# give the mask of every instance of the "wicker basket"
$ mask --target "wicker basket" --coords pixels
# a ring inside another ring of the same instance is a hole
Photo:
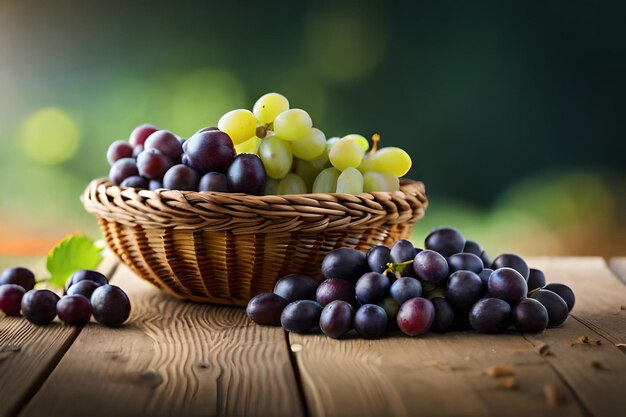
[[[408,237],[415,223],[423,216],[428,203],[423,183],[414,181],[403,181],[399,192],[352,195],[344,194],[322,194],[253,196],[242,194],[188,192],[172,190],[139,190],[114,186],[104,179],[91,181],[82,198],[86,210],[97,217],[108,245],[118,257],[144,279],[178,297],[194,301],[243,306],[258,293],[271,291],[276,280],[286,274],[299,273],[320,276],[319,268],[324,255],[337,247],[350,247],[365,251],[374,245],[388,244],[394,240]]]

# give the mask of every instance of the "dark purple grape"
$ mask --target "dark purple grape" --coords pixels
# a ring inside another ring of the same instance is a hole
[[[145,178],[140,176],[132,176],[125,179],[121,182],[120,186],[123,187],[142,189],[148,189],[149,185],[149,181]]]
[[[138,145],[133,148],[132,158],[136,159],[140,153],[144,151],[144,146],[142,145]]]
[[[125,179],[130,177],[139,175],[139,173],[136,161],[132,158],[123,158],[116,161],[111,167],[109,174],[109,181],[114,185],[120,185]]]
[[[493,298],[499,298],[511,304],[515,304],[521,299],[527,296],[528,290],[526,281],[519,272],[511,268],[505,267],[494,270],[488,280],[488,290]]]
[[[289,303],[287,300],[274,293],[263,293],[256,296],[249,301],[246,311],[249,318],[256,323],[261,325],[276,326],[281,326],[281,315],[283,310]]]
[[[445,333],[449,331],[452,327],[454,323],[455,316],[454,311],[448,302],[442,297],[436,297],[431,300],[435,310],[435,317],[430,329],[430,331],[438,333]]]
[[[319,327],[320,318],[322,311],[322,306],[317,302],[310,300],[300,300],[288,304],[284,309],[281,315],[281,324],[284,329],[290,332],[299,333],[309,333],[316,332]]]
[[[483,262],[479,257],[474,254],[470,253],[458,253],[453,255],[448,258],[449,269],[450,273],[452,273],[461,270],[468,270],[479,274],[484,268]]]
[[[58,301],[56,306],[59,318],[65,323],[75,325],[83,325],[89,322],[93,310],[89,299],[82,295],[76,294],[74,295],[68,295],[63,297]]]
[[[273,292],[290,302],[301,300],[316,300],[316,292],[319,285],[315,279],[309,276],[305,275],[292,274],[283,277],[276,282]]]
[[[354,318],[354,328],[361,336],[367,339],[373,339],[382,336],[386,331],[388,323],[387,312],[381,307],[374,304],[365,304],[358,309]]]
[[[30,269],[22,267],[15,267],[4,270],[0,277],[0,285],[9,284],[15,284],[20,286],[24,288],[24,290],[28,291],[34,288],[36,281],[34,273]]]
[[[134,129],[131,134],[129,140],[130,145],[134,147],[140,145],[144,145],[145,142],[150,135],[160,129],[154,125],[148,124],[142,124]]]
[[[154,179],[161,180],[169,168],[174,165],[173,161],[168,157],[155,149],[147,149],[137,156],[137,166],[140,175],[149,179]]]
[[[472,240],[466,240],[465,243],[463,250],[464,253],[470,253],[480,257],[483,251],[482,247],[476,242]]]
[[[4,284],[0,286],[0,310],[4,312],[7,316],[19,316],[21,308],[21,301],[25,293],[25,289],[21,286],[16,284]]]
[[[541,288],[546,285],[546,281],[544,273],[540,270],[531,268],[529,270],[529,276],[527,284],[529,292],[537,288]]]
[[[449,274],[449,266],[447,260],[440,254],[432,250],[425,250],[420,252],[414,257],[413,268],[419,278],[424,281],[430,283],[437,283],[446,279]]]
[[[503,331],[510,325],[511,315],[511,307],[506,301],[495,298],[483,298],[477,302],[471,309],[469,318],[471,326],[476,330],[482,333],[498,333]]]
[[[390,281],[388,277],[382,274],[375,272],[368,272],[363,274],[356,283],[355,290],[357,300],[364,304],[374,303],[380,301],[385,295],[390,287]]]
[[[194,169],[182,164],[178,164],[170,168],[165,174],[163,178],[163,187],[168,189],[186,191],[194,191],[198,189],[199,175]]]
[[[365,273],[369,270],[366,254],[355,249],[343,247],[333,250],[324,257],[321,267],[321,272],[326,279],[333,278],[343,279],[351,282],[355,282]]]
[[[367,262],[369,267],[371,271],[375,272],[382,273],[388,268],[387,264],[392,262],[390,251],[388,247],[380,245],[371,248],[367,253]]]
[[[349,303],[342,300],[334,300],[323,308],[319,322],[319,327],[324,334],[332,338],[339,338],[341,337],[351,330],[354,318],[354,307]]]
[[[448,227],[442,227],[434,230],[425,238],[425,248],[428,249],[433,250],[441,254],[445,257],[448,257],[456,253],[462,252],[465,244],[465,240],[462,234],[456,229]]]
[[[201,129],[197,132],[195,134],[209,131],[219,131],[219,128],[215,126],[209,126]]]
[[[105,275],[97,271],[91,270],[78,270],[70,277],[69,284],[68,288],[73,285],[85,280],[94,282],[102,286],[108,284],[108,280]]]
[[[402,277],[393,282],[390,288],[390,294],[393,299],[398,305],[402,305],[406,301],[412,298],[421,297],[422,293],[422,286],[420,282],[416,279],[411,277]]]
[[[59,299],[58,295],[49,290],[38,290],[32,289],[23,295],[21,303],[21,308],[23,316],[29,321],[35,324],[43,325],[51,322],[57,314],[56,305]]]
[[[398,311],[400,306],[392,297],[385,297],[376,304],[381,307],[385,310],[388,320],[388,325],[395,324]]]
[[[177,136],[170,132],[165,130],[158,130],[150,135],[144,143],[144,149],[155,149],[164,155],[168,156],[171,160],[176,161],[180,160],[183,150],[181,143],[179,141]]]
[[[133,147],[126,141],[119,140],[112,143],[109,147],[107,151],[107,159],[110,165],[113,165],[117,161],[123,158],[132,158],[133,154]]]
[[[320,305],[325,306],[335,300],[340,300],[355,304],[355,286],[350,282],[342,279],[332,278],[322,282],[317,289],[316,294],[316,300]]]
[[[475,272],[461,270],[450,275],[445,288],[445,297],[452,307],[461,312],[468,312],[480,297],[482,292],[482,281]]]
[[[164,188],[163,185],[162,181],[152,179],[152,180],[149,181],[149,189],[153,191],[159,189]]]
[[[561,297],[566,303],[570,312],[573,308],[575,303],[575,295],[571,288],[564,284],[556,283],[547,284],[543,289],[551,291],[555,293]]]
[[[229,192],[227,179],[226,175],[216,172],[209,172],[201,177],[198,188],[200,192]]]
[[[527,281],[529,277],[529,268],[527,264],[524,259],[519,256],[515,254],[507,254],[500,254],[492,263],[492,269],[496,270],[500,268],[506,267],[511,268],[515,270],[521,274],[523,278]]]
[[[435,309],[431,301],[421,297],[417,297],[408,300],[401,305],[397,315],[397,323],[401,331],[405,334],[410,336],[414,336],[425,333],[429,330],[435,318]]]
[[[542,331],[547,328],[549,319],[547,309],[537,300],[530,298],[524,298],[512,308],[512,318],[514,326],[522,333],[533,333]]]
[[[390,255],[393,263],[400,263],[412,260],[416,257],[417,252],[414,246],[410,241],[402,239],[397,241],[391,246],[390,251]]]
[[[485,268],[479,273],[479,277],[480,277],[483,284],[484,289],[488,289],[488,281],[490,276],[493,271],[493,270],[489,268]]]
[[[95,289],[102,286],[94,281],[84,280],[70,286],[66,291],[67,295],[83,295],[89,299]]]
[[[239,193],[243,193],[253,195],[262,195],[264,190],[267,178],[266,172],[262,161],[256,154],[241,154],[236,157],[228,168],[226,175],[228,188],[230,192]]]
[[[209,130],[196,133],[186,141],[185,147],[186,157],[184,163],[201,172],[218,171],[224,172],[231,164],[236,155],[233,143],[230,137],[224,132],[217,130]]]
[[[97,322],[109,327],[119,327],[128,319],[131,309],[130,301],[124,291],[120,288],[116,286],[106,284],[95,289],[91,297],[91,301],[93,309],[93,316]]]
[[[491,268],[493,261],[485,251],[482,251],[481,255],[480,253],[480,257],[483,262],[484,268]]]
[[[548,315],[548,327],[558,327],[567,319],[569,311],[567,303],[559,295],[552,291],[544,289],[541,289],[531,294],[530,298],[537,300],[546,308]]]

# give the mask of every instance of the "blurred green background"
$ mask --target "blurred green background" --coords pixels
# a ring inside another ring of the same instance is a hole
[[[84,212],[78,198],[90,179],[107,175],[106,149],[113,140],[126,138],[134,126],[148,121],[185,137],[217,120],[227,110],[250,106],[266,91],[285,93],[294,107],[305,108],[327,136],[381,133],[383,145],[403,146],[414,158],[410,177],[425,181],[431,202],[427,215],[414,232],[419,243],[430,229],[439,225],[458,226],[468,237],[480,240],[489,252],[519,251],[525,254],[626,254],[626,144],[623,127],[626,91],[625,4],[581,1],[511,2],[253,2],[152,2],[0,0],[0,253],[43,254],[61,237],[80,229],[95,237],[99,235],[94,219]]]

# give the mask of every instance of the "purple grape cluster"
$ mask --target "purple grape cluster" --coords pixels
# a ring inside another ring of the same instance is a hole
[[[63,297],[59,297],[56,293],[46,289],[39,290],[35,289],[35,275],[27,268],[18,267],[5,270],[0,277],[0,308],[6,315],[13,316],[23,315],[27,320],[35,324],[41,325],[50,324],[58,314],[59,319],[68,324],[75,325],[83,325],[89,322],[92,315],[98,323],[111,327],[119,327],[128,319],[130,312],[130,302],[126,294],[119,287],[109,284],[108,279],[102,274],[96,271],[88,270],[80,270],[75,272],[66,283]]]
[[[425,239],[425,249],[415,248],[409,240],[398,240],[391,247],[377,246],[365,253],[349,248],[336,249],[327,254],[321,265],[321,272],[325,280],[320,283],[310,276],[289,275],[279,279],[272,293],[259,294],[248,303],[247,312],[250,319],[261,325],[281,326],[287,331],[299,333],[322,333],[333,338],[340,338],[353,329],[364,338],[378,338],[390,330],[399,330],[411,337],[429,332],[444,333],[449,331],[474,329],[483,333],[500,333],[513,326],[521,332],[538,332],[550,327],[560,326],[566,319],[575,302],[574,292],[564,284],[547,284],[542,271],[530,268],[522,257],[514,254],[502,254],[492,260],[479,244],[471,240],[466,240],[458,230],[448,227],[434,229]]]
[[[229,135],[215,127],[203,128],[187,140],[182,139],[173,133],[148,124],[144,124],[134,129],[128,141],[119,140],[112,143],[106,155],[110,165],[109,180],[113,185],[154,190],[162,188],[189,191],[232,192],[259,195],[263,194],[266,181],[266,171],[260,158],[254,154],[236,154],[233,143]]]

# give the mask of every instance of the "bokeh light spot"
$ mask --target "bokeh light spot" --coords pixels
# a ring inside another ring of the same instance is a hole
[[[25,156],[31,160],[42,164],[53,165],[59,164],[72,158],[77,152],[80,141],[80,134],[77,124],[70,115],[58,108],[50,107],[41,109],[30,116],[23,122],[20,134],[20,145]]]

